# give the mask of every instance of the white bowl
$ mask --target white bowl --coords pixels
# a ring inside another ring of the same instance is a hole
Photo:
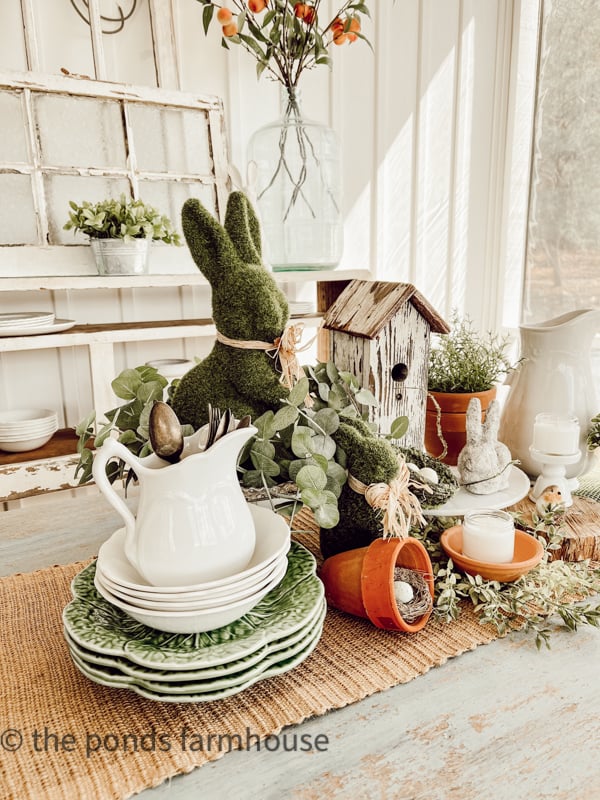
[[[120,601],[106,590],[96,576],[94,580],[97,591],[107,601],[122,610],[135,620],[157,630],[173,633],[196,633],[216,629],[229,624],[243,616],[259,603],[262,598],[281,581],[286,570],[281,574],[276,575],[263,589],[244,599],[231,604],[205,609],[186,611],[163,611],[142,609]]]
[[[25,452],[37,449],[41,447],[51,439],[54,431],[51,431],[46,434],[31,439],[27,439],[12,441],[0,439],[0,450],[3,450],[7,452]]]
[[[125,528],[118,529],[99,549],[97,564],[97,569],[113,583],[147,597],[149,593],[174,594],[189,592],[209,594],[216,591],[245,588],[265,575],[273,566],[275,560],[288,551],[290,544],[290,530],[284,519],[268,509],[257,507],[251,504],[249,506],[253,519],[256,532],[256,543],[253,555],[245,569],[234,575],[214,581],[185,586],[165,587],[151,585],[143,579],[127,559],[124,553]]]
[[[55,420],[40,426],[34,426],[22,429],[16,430],[0,428],[0,439],[5,440],[17,440],[21,439],[34,438],[49,432],[54,432],[58,427],[58,422]]]
[[[56,411],[47,409],[27,408],[0,412],[0,427],[13,426],[20,423],[37,422],[56,418]]]
[[[282,553],[264,573],[259,573],[259,578],[240,587],[236,584],[214,592],[148,593],[139,592],[122,587],[110,580],[97,566],[96,573],[104,587],[113,595],[125,602],[138,607],[151,609],[156,608],[157,610],[166,606],[170,608],[176,607],[191,606],[195,608],[207,608],[238,601],[248,597],[268,583],[287,561],[287,553]]]

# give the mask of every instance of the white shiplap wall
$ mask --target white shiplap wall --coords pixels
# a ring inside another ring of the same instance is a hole
[[[342,140],[344,171],[345,248],[342,268],[370,268],[379,279],[412,281],[447,318],[454,307],[467,312],[485,328],[501,323],[502,291],[500,251],[506,127],[508,113],[512,40],[516,0],[371,0],[372,23],[364,31],[373,44],[374,54],[361,42],[335,49],[333,71],[321,67],[302,77],[302,100],[306,115],[332,124]],[[169,81],[179,78],[181,90],[221,95],[224,99],[232,163],[244,172],[245,145],[254,130],[279,115],[279,87],[266,79],[256,80],[254,61],[239,48],[222,49],[217,25],[205,38],[201,22],[202,6],[193,0],[170,0],[179,63],[171,65]],[[83,322],[205,316],[209,307],[208,290],[175,288],[169,291],[135,290],[46,293],[34,299],[25,294],[0,295],[1,307],[42,308],[54,304],[57,314]],[[92,407],[85,353],[74,351],[7,354],[0,358],[0,408],[30,404],[31,397],[45,397],[44,404],[63,409],[63,424],[73,424]],[[153,357],[202,355],[203,341],[130,345],[122,352],[119,366],[136,364]],[[67,2],[56,14],[73,13]]]

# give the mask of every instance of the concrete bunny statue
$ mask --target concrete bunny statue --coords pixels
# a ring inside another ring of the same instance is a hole
[[[218,408],[230,408],[235,416],[240,418],[249,413],[254,419],[271,408],[276,408],[289,391],[281,382],[273,347],[270,352],[252,345],[274,343],[282,334],[289,318],[288,304],[285,297],[261,261],[261,241],[259,225],[253,208],[243,192],[232,192],[228,199],[224,227],[195,199],[186,200],[182,210],[183,231],[193,259],[210,284],[212,291],[212,314],[217,330],[217,340],[208,356],[197,366],[184,375],[174,393],[172,407],[182,424],[189,423],[196,429],[208,422],[208,404]]]
[[[479,398],[471,398],[467,409],[466,430],[466,444],[459,455],[457,463],[461,484],[471,493],[481,495],[491,494],[507,488],[510,474],[511,454],[507,446],[497,441],[500,415],[500,408],[497,400],[493,400],[488,407],[485,423],[481,422],[481,406]]]

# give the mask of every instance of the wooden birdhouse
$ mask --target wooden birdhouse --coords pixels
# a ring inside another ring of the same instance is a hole
[[[406,415],[409,420],[409,429],[401,441],[404,446],[423,448],[428,376],[428,365],[431,333],[448,333],[450,328],[420,292],[412,284],[389,282],[352,280],[326,312],[323,322],[329,359],[340,369],[355,374],[365,388],[369,388],[379,402],[379,409],[369,409],[370,419],[378,422],[380,433],[389,432],[392,421],[399,416]]]

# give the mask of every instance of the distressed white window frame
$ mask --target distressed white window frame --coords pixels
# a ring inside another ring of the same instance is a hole
[[[176,54],[173,18],[172,0],[147,0],[149,8],[155,67],[158,87],[176,90],[180,87],[179,72]],[[96,80],[104,80],[108,77],[102,39],[100,0],[86,0],[89,9],[91,46]],[[25,46],[28,69],[34,72],[41,72],[41,62],[39,54],[36,17],[33,0],[20,0],[25,39]]]
[[[54,75],[12,72],[0,74],[0,89],[22,90],[26,108],[30,108],[32,93],[58,94],[75,98],[83,97],[117,101],[123,105],[127,129],[127,106],[134,104],[179,110],[193,110],[203,113],[207,119],[208,141],[198,144],[207,148],[212,159],[212,172],[201,176],[170,172],[144,172],[136,169],[134,152],[127,167],[122,173],[135,189],[138,180],[182,181],[214,186],[216,211],[219,217],[223,217],[227,194],[229,168],[225,134],[223,106],[220,98],[209,95],[195,95],[179,92]],[[0,247],[0,277],[93,274],[95,269],[88,253],[89,246],[52,246],[12,245]],[[0,172],[9,171],[32,175],[32,186],[41,242],[45,240],[48,224],[42,175],[49,172],[48,168],[41,169],[37,151],[37,144],[32,116],[28,114],[27,123],[32,159],[29,164],[7,163],[0,164]],[[153,272],[175,274],[192,272],[196,270],[186,248],[162,248],[153,259]],[[57,168],[55,172],[61,174],[76,174],[115,177],[119,172],[115,170]]]

